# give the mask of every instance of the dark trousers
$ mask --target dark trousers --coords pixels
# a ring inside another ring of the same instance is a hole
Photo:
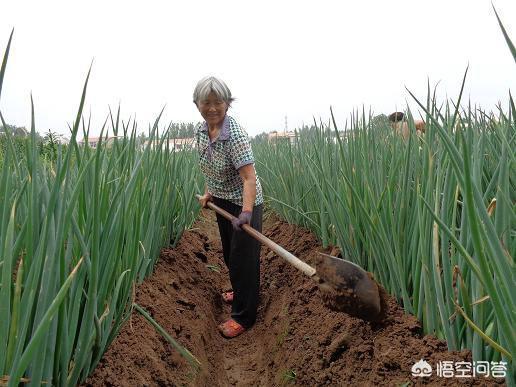
[[[229,274],[234,296],[232,304],[232,308],[231,317],[240,324],[246,328],[251,327],[255,321],[259,299],[260,265],[259,259],[261,247],[260,243],[244,231],[235,231],[232,226],[231,222],[226,219],[217,213],[217,219],[223,250],[224,261],[229,270]],[[240,214],[242,207],[223,199],[213,197],[213,203],[236,217]],[[262,221],[263,205],[254,206],[251,221],[251,226],[258,231],[262,232]]]

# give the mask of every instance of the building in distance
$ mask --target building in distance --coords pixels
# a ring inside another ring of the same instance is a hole
[[[172,152],[176,152],[186,150],[193,150],[196,146],[195,138],[191,137],[192,138],[180,138],[164,140],[162,144],[160,139],[151,140],[153,141],[148,140],[143,143],[144,150],[149,145],[151,149],[155,149],[161,145],[162,149],[165,150],[167,149]]]

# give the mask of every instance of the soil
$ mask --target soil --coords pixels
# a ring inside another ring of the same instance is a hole
[[[222,259],[222,251],[214,213],[205,209],[191,230],[186,231],[175,249],[163,249],[153,275],[136,289],[136,301],[173,337],[189,350],[203,364],[198,371],[191,367],[149,323],[136,311],[107,351],[94,372],[83,385],[92,386],[264,386],[299,385],[321,386],[372,385],[491,385],[504,383],[502,379],[469,378],[465,379],[436,377],[435,368],[438,361],[471,361],[470,351],[448,352],[444,341],[422,333],[421,325],[415,317],[405,314],[393,297],[383,295],[382,320],[375,322],[367,322],[326,307],[316,284],[264,247],[261,256],[261,301],[256,325],[239,337],[229,340],[219,335],[216,326],[230,316],[230,306],[222,302],[221,293],[230,289],[228,275]],[[314,265],[319,251],[334,254],[335,249],[323,249],[315,236],[305,229],[288,224],[269,214],[264,218],[264,234],[307,263]],[[433,366],[433,377],[419,378],[411,376],[411,365],[423,358]]]

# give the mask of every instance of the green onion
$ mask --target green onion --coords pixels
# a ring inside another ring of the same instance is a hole
[[[79,145],[77,139],[80,130],[85,138],[90,132],[90,123],[82,115],[90,73],[88,71],[76,117],[71,128],[70,145],[59,145],[51,159],[41,154],[36,140],[36,119],[32,102],[31,133],[28,140],[19,145],[8,129],[2,139],[0,170],[0,322],[0,374],[9,386],[16,386],[22,380],[35,387],[45,383],[61,386],[78,384],[89,375],[132,312],[132,287],[152,272],[161,248],[177,242],[183,231],[191,225],[197,215],[198,205],[192,198],[202,185],[194,151],[171,152],[164,146],[168,133],[160,128],[160,114],[149,131],[149,139],[161,141],[162,147],[141,149],[137,143],[137,123],[122,121],[120,111],[112,113],[102,128],[102,142],[95,148]],[[12,34],[0,70],[0,91],[5,72]],[[112,145],[106,143],[108,132],[119,136]],[[7,128],[3,112],[0,112],[0,121]]]
[[[516,251],[515,224],[516,160],[512,149],[516,148],[516,109],[509,95],[509,115],[500,110],[496,116],[473,107],[459,108],[465,80],[464,76],[458,100],[439,106],[429,87],[425,106],[418,101],[427,125],[425,136],[417,137],[412,114],[408,111],[411,134],[406,141],[394,133],[385,117],[364,112],[351,114],[343,132],[339,132],[332,112],[332,124],[318,124],[300,129],[295,143],[256,141],[254,145],[258,169],[269,205],[289,222],[299,224],[312,230],[320,237],[323,245],[337,245],[345,257],[372,272],[381,284],[397,297],[407,311],[414,314],[423,321],[424,331],[446,340],[450,350],[471,349],[475,360],[497,361],[501,358],[511,363],[516,346],[516,295],[514,291],[514,255]],[[460,287],[455,283],[460,275]]]

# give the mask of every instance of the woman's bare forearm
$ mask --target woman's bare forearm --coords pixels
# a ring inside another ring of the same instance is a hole
[[[246,179],[245,181],[244,179],[243,190],[243,202],[242,211],[248,211],[252,212],[256,198],[256,179]]]

